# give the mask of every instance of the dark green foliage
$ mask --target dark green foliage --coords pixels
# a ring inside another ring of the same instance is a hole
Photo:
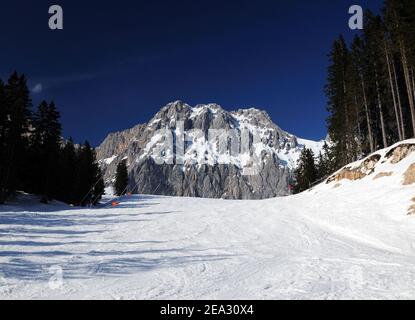
[[[6,104],[5,89],[4,84],[0,79],[0,149],[0,203],[4,203],[5,193],[5,189],[6,187],[4,183],[6,167],[6,153],[4,149],[5,145],[7,122],[7,113]]]
[[[327,178],[330,174],[336,170],[336,166],[334,156],[333,158],[332,149],[328,146],[329,145],[325,142],[323,146],[323,149],[320,153],[318,157],[316,165],[318,180],[321,180]]]
[[[1,123],[0,140],[0,148],[1,152],[0,161],[0,203],[3,203],[7,196],[13,193],[16,189],[24,187],[24,184],[27,179],[27,160],[26,156],[29,146],[28,139],[30,124],[30,112],[31,102],[26,79],[24,75],[19,75],[15,72],[10,77],[6,85],[0,84],[0,119]]]
[[[352,122],[352,112],[347,89],[348,74],[348,70],[350,66],[350,55],[343,37],[341,37],[334,42],[332,51],[329,56],[331,63],[328,70],[328,83],[326,87],[326,94],[328,98],[328,110],[330,114],[327,120],[329,133],[330,137],[334,143],[333,146],[333,151],[336,157],[339,166],[345,165],[352,160],[352,147],[350,144],[352,140],[354,124]]]
[[[58,196],[59,178],[59,164],[61,148],[61,125],[59,121],[60,115],[53,102],[49,104],[44,100],[39,106],[33,117],[32,123],[33,127],[31,138],[32,156],[34,160],[33,165],[34,179],[31,188],[35,193],[43,195],[43,202],[46,202]]]
[[[114,184],[115,193],[118,197],[126,193],[126,189],[128,184],[128,172],[127,168],[126,161],[122,161],[118,164],[116,174],[116,180]]]
[[[330,60],[326,88],[329,116],[327,120],[329,135],[331,140],[330,155],[332,162],[329,168],[331,172],[353,161],[360,159],[377,150],[388,146],[398,141],[415,136],[415,0],[386,0],[382,16],[378,16],[367,10],[365,16],[365,24],[363,32],[354,39],[349,47],[342,36],[334,42],[329,56]]]
[[[79,196],[78,198],[84,195],[78,205],[84,206],[89,205],[94,205],[100,200],[102,195],[104,192],[104,185],[100,169],[97,163],[96,158],[95,151],[91,147],[88,141],[86,141],[79,151],[78,162],[78,187],[77,189]]]
[[[293,190],[294,193],[300,193],[310,188],[318,179],[318,173],[313,152],[311,149],[304,148],[301,154],[299,161],[298,166],[294,173],[295,175],[295,184]]]
[[[324,181],[335,169],[335,160],[332,153],[333,151],[328,145],[327,143],[324,143],[323,149],[316,158],[312,150],[305,148],[302,152],[299,161],[298,166],[294,173],[294,178],[293,193],[300,193],[307,190],[315,185]]]
[[[82,147],[75,147],[71,139],[66,144],[62,143],[60,116],[54,103],[42,102],[32,115],[31,110],[31,102],[25,77],[14,72],[5,85],[0,79],[0,203],[2,203],[17,190],[20,190],[40,195],[43,202],[47,203],[52,198],[76,205],[93,205],[97,204],[104,192],[104,184],[99,166],[96,160],[95,152],[87,142]]]
[[[409,54],[409,59],[412,66],[415,62],[415,2],[412,0],[386,0],[383,12],[384,14],[384,19],[388,34],[390,34],[391,41],[393,42],[394,47],[398,52],[400,49],[400,41]]]
[[[60,155],[59,161],[60,177],[61,177],[59,182],[57,199],[65,202],[71,204],[75,204],[79,202],[77,189],[78,177],[77,179],[78,161],[78,155],[72,140],[71,137],[66,143],[62,149]]]
[[[59,163],[60,175],[58,192],[56,199],[60,200],[73,205],[84,206],[96,205],[99,201],[104,193],[105,188],[101,172],[96,160],[95,152],[87,141],[81,147],[75,148],[71,138],[61,150]]]

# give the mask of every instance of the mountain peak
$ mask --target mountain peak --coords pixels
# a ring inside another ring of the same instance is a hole
[[[164,108],[161,109],[161,111],[166,110],[173,110],[177,112],[180,112],[184,110],[191,109],[191,107],[187,104],[180,100],[176,100],[176,101],[171,102],[167,104]]]
[[[219,105],[215,103],[210,103],[208,104],[199,104],[192,108],[193,112],[197,113],[200,112],[207,111],[213,114],[220,112],[225,112],[225,110]]]
[[[284,131],[273,123],[267,112],[256,108],[242,109],[235,111],[226,111],[217,103],[199,104],[193,107],[179,100],[166,105],[147,123],[108,137],[96,151],[107,183],[113,180],[117,164],[126,157],[130,172],[130,179],[136,192],[147,194],[154,194],[204,197],[211,198],[250,199],[262,199],[289,194],[289,183],[302,150],[306,146],[312,145],[317,150],[320,146],[315,142],[303,140],[299,144],[296,137]],[[165,140],[171,139],[171,148],[166,150]],[[160,129],[167,129],[171,134],[161,133]]]

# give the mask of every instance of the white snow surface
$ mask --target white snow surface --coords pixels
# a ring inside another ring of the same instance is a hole
[[[325,142],[326,144],[327,140],[315,141],[299,138],[296,139],[299,145],[295,148],[292,148],[288,150],[282,150],[276,151],[278,158],[285,162],[290,169],[294,169],[297,168],[299,159],[304,148],[307,148],[312,150],[316,158],[319,156],[320,152],[324,152],[323,147]]]
[[[31,197],[0,207],[0,299],[415,299],[415,217],[406,215],[415,195],[415,185],[402,186],[403,174],[415,160],[414,152],[397,164],[391,164],[388,159],[382,158],[374,173],[359,181],[342,181],[340,187],[333,183],[320,185],[312,190],[296,196],[258,201],[236,201],[165,197],[140,195],[121,198],[119,206],[94,209],[71,208],[59,203],[48,205],[37,204]],[[392,170],[392,176],[374,180],[376,173]],[[62,270],[63,282],[56,282],[56,270]],[[386,150],[379,152],[384,157]]]
[[[108,165],[112,163],[117,157],[117,155],[113,155],[113,156],[102,160],[102,162],[103,162]]]

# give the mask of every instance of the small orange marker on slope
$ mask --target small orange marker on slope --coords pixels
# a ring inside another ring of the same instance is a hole
[[[112,207],[115,207],[119,205],[121,203],[117,201],[114,201],[111,203]]]

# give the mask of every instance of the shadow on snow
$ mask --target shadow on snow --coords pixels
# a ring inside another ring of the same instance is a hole
[[[51,276],[49,268],[58,264],[63,270],[63,277],[69,279],[87,279],[97,276],[112,276],[175,267],[212,261],[219,261],[229,259],[234,255],[224,254],[211,254],[204,250],[190,250],[186,248],[148,248],[166,243],[166,241],[140,241],[132,242],[102,241],[85,241],[84,237],[94,233],[99,234],[112,229],[107,227],[118,223],[140,222],[150,222],[154,217],[176,213],[175,211],[127,213],[123,214],[110,212],[117,209],[109,208],[105,211],[92,209],[66,208],[67,213],[59,214],[52,214],[57,210],[43,211],[39,214],[27,212],[27,207],[23,210],[10,210],[10,206],[0,208],[0,257],[4,262],[0,263],[0,275],[6,279],[14,279],[36,281],[47,281]],[[142,208],[156,205],[157,196],[134,196],[130,198],[124,197],[118,208]],[[121,250],[99,250],[85,251],[106,244],[112,245]],[[106,226],[101,229],[76,229],[85,226]],[[76,246],[74,250],[67,251],[58,249],[67,245]],[[143,249],[123,250],[123,246],[144,247]],[[73,210],[86,210],[83,214],[73,212]],[[138,199],[138,203],[130,202],[133,198]],[[24,249],[32,247],[36,250],[28,251]],[[54,239],[51,241],[39,241],[45,239]],[[41,250],[49,247],[52,250]],[[11,246],[10,250],[4,249]],[[25,240],[15,239],[17,237]]]

